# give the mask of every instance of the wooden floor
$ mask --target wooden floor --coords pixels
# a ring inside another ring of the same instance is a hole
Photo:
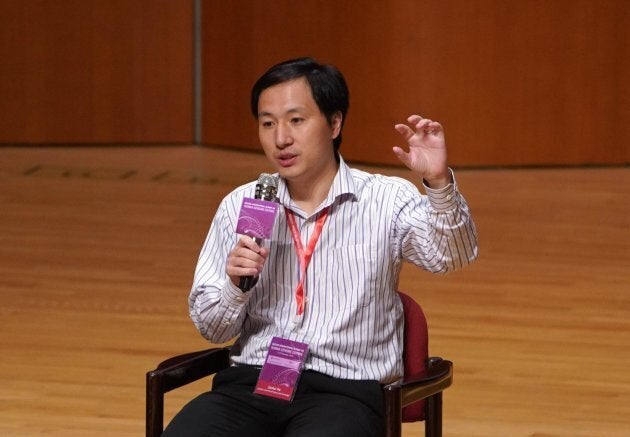
[[[141,436],[144,431],[144,374],[167,356],[208,346],[189,321],[186,301],[198,252],[219,199],[236,185],[254,178],[267,169],[263,156],[202,148],[162,147],[64,148],[0,148],[0,436]],[[630,436],[630,169],[626,168],[462,170],[455,173],[476,217],[480,241],[480,258],[471,268],[440,278],[406,266],[400,285],[421,303],[429,319],[432,352],[455,362],[455,383],[444,395],[444,436],[472,437],[505,436]],[[205,381],[167,397],[168,416],[209,383]],[[421,424],[404,425],[405,436],[422,436]],[[409,176],[404,170],[371,167],[372,171]]]

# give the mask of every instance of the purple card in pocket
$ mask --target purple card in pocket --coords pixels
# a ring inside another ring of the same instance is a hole
[[[260,374],[254,393],[288,401],[292,400],[301,374],[308,351],[308,344],[297,342],[273,336],[265,362]]]
[[[270,239],[278,207],[277,203],[272,202],[259,199],[254,199],[245,197],[243,200],[237,224],[236,233],[247,235],[253,238]]]

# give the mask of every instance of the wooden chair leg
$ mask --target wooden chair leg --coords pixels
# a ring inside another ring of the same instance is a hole
[[[401,424],[402,420],[402,412],[401,408],[402,404],[402,394],[400,389],[389,389],[384,390],[385,412],[385,437],[400,437],[402,432]]]
[[[159,437],[163,431],[163,421],[164,395],[161,389],[161,381],[159,377],[156,377],[149,372],[146,378],[146,437]]]
[[[431,396],[426,399],[425,407],[426,411],[425,416],[425,437],[442,437],[442,391]]]

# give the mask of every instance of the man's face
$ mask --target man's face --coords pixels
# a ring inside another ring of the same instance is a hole
[[[282,177],[288,181],[290,187],[292,183],[313,183],[324,175],[335,174],[337,167],[332,142],[339,133],[341,124],[341,115],[334,116],[331,124],[320,111],[313,97],[306,79],[299,78],[266,88],[260,95],[258,106],[259,139],[266,156]]]

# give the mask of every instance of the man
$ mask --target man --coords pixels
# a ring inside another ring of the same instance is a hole
[[[243,197],[254,197],[255,182],[237,188],[221,202],[199,259],[189,303],[192,319],[201,333],[213,343],[222,343],[238,337],[232,349],[232,366],[215,376],[213,390],[193,400],[172,421],[164,435],[261,436],[377,436],[383,433],[383,402],[380,385],[402,378],[402,306],[396,291],[403,259],[434,273],[444,273],[471,263],[477,253],[475,228],[464,200],[459,193],[447,162],[443,129],[440,123],[414,115],[395,127],[407,143],[408,151],[396,146],[392,151],[423,181],[427,196],[422,196],[411,182],[398,178],[375,175],[349,168],[338,152],[349,103],[346,82],[337,69],[305,57],[278,64],[265,73],[253,86],[251,106],[258,123],[260,144],[279,177],[277,200],[280,206],[270,243],[259,245],[251,238],[234,233]],[[253,393],[269,349],[272,336],[305,344],[310,350],[292,402],[287,402]],[[242,276],[259,277],[251,291],[238,289]]]

